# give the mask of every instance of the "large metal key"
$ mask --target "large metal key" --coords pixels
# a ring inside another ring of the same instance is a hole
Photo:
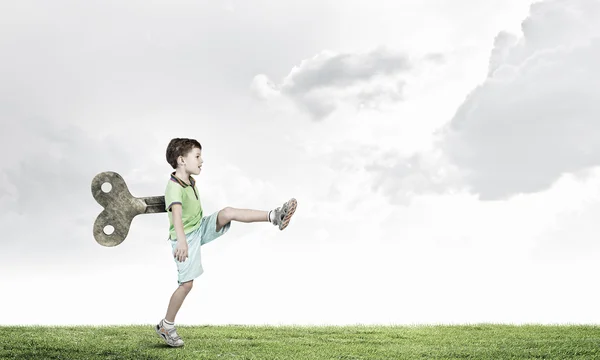
[[[104,210],[99,214],[94,223],[93,232],[96,241],[101,245],[109,247],[118,245],[123,242],[127,235],[132,221],[134,217],[140,214],[144,214],[166,212],[165,207],[165,200],[164,196],[145,197],[135,197],[131,195],[124,180],[117,172],[101,172],[93,178],[91,188],[93,196],[99,204],[103,206]],[[106,233],[106,228],[111,225],[115,230],[110,234]],[[107,183],[112,187],[106,191],[102,190],[102,186]]]

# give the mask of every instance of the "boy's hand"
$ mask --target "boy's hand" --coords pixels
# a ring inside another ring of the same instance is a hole
[[[188,257],[188,246],[187,241],[183,241],[177,240],[177,243],[176,248],[174,253],[174,257],[180,262],[184,262]]]

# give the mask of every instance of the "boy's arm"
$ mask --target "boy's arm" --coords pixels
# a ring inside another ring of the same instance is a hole
[[[173,223],[175,230],[177,238],[177,241],[184,241],[184,243],[186,239],[183,226],[182,219],[182,205],[180,204],[173,204],[171,208],[172,213]]]

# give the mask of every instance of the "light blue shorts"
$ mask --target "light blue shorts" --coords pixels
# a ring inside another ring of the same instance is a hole
[[[231,226],[231,222],[226,224],[220,231],[216,232],[218,211],[208,216],[203,217],[200,225],[197,229],[185,235],[188,245],[188,258],[181,262],[174,258],[178,272],[178,282],[180,286],[183,283],[194,279],[198,277],[203,273],[203,269],[201,261],[201,246],[213,241],[227,232]],[[174,254],[178,240],[170,240],[172,248],[172,254]]]

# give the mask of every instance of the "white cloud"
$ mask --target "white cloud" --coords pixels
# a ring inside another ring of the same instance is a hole
[[[441,135],[441,146],[453,163],[463,170],[469,186],[484,199],[498,199],[521,193],[531,193],[549,188],[563,173],[576,172],[600,164],[600,147],[597,142],[600,132],[597,118],[600,113],[600,73],[596,64],[600,56],[600,27],[596,20],[600,10],[598,1],[545,1],[533,5],[529,16],[523,23],[523,36],[517,40],[513,36],[503,33],[497,37],[490,61],[490,76],[469,95]]]
[[[435,132],[431,149],[418,149],[414,154],[389,153],[387,160],[374,160],[368,167],[374,174],[374,186],[382,189],[395,201],[407,201],[407,194],[452,191],[462,187],[476,194],[483,200],[503,199],[522,193],[533,193],[550,188],[565,173],[585,174],[586,169],[600,164],[600,146],[596,140],[600,135],[600,128],[596,119],[600,111],[600,72],[595,64],[600,57],[600,27],[595,19],[600,10],[597,1],[546,1],[534,4],[529,15],[523,22],[523,33],[520,38],[502,30],[496,37],[489,59],[487,77],[473,89],[448,122]]]
[[[289,73],[280,84],[276,84],[263,74],[256,75],[252,83],[252,88],[257,96],[263,99],[272,99],[281,96],[288,98],[299,108],[311,115],[313,119],[322,120],[328,116],[343,104],[349,104],[357,108],[378,108],[383,103],[395,103],[403,100],[403,94],[407,73],[417,66],[416,62],[440,62],[442,58],[440,54],[426,55],[423,59],[417,60],[410,59],[406,54],[392,52],[384,48],[379,48],[366,53],[337,53],[329,51],[324,51],[309,59],[304,60]]]
[[[440,193],[454,192],[461,190],[463,182],[462,175],[459,169],[452,165],[439,150],[434,149],[426,152],[419,152],[406,158],[393,151],[388,151],[370,162],[365,168],[373,174],[373,189],[381,189],[390,199],[391,203],[408,204],[413,195],[427,192]]]

